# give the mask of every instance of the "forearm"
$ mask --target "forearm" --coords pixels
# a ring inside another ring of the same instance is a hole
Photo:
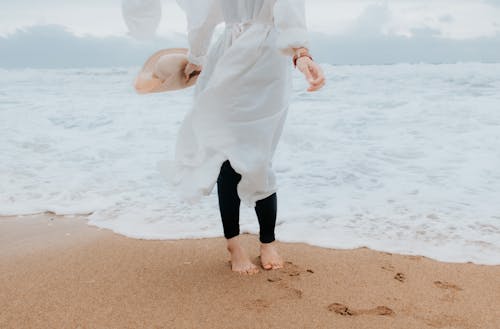
[[[205,0],[201,1],[197,0],[176,0],[186,13],[187,19],[188,41],[189,45],[188,56],[188,60],[192,63],[198,65],[202,65],[210,45],[213,33],[216,26],[221,22],[223,18],[219,0]]]
[[[309,42],[305,12],[305,0],[277,0],[274,6],[274,23],[278,33],[276,45],[279,50],[284,54],[288,56],[293,56],[296,49],[309,46]]]

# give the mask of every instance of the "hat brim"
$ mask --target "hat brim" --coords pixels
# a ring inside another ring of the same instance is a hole
[[[140,94],[156,93],[183,89],[191,86],[195,84],[198,78],[199,72],[195,72],[189,79],[185,78],[184,70],[189,61],[187,58],[188,48],[169,48],[157,51],[147,59],[137,76],[134,85],[136,91]],[[162,74],[162,70],[170,72],[168,75]]]

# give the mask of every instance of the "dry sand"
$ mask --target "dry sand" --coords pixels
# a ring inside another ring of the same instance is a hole
[[[382,328],[420,329],[433,328],[500,329],[500,266],[442,263],[423,257],[407,256],[378,252],[363,248],[352,250],[326,249],[299,243],[279,243],[278,247],[286,262],[284,270],[262,271],[254,276],[244,276],[231,272],[224,238],[181,240],[143,240],[129,238],[88,225],[83,217],[69,217],[44,215],[0,219],[0,328],[337,328],[375,329]],[[242,241],[254,261],[258,264],[258,238],[253,235],[242,235]]]

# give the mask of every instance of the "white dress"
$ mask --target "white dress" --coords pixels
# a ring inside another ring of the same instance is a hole
[[[211,194],[215,185],[223,162],[228,159],[231,165],[242,177],[237,187],[238,194],[243,204],[254,208],[256,201],[267,197],[277,191],[277,184],[272,165],[272,158],[281,135],[288,109],[291,91],[292,48],[309,47],[305,16],[305,0],[176,0],[186,13],[188,22],[189,60],[204,67],[195,86],[193,104],[182,122],[177,138],[174,159],[160,160],[158,167],[163,176],[178,190],[181,199],[191,204],[197,202],[202,196]],[[214,29],[219,23],[225,23],[225,30],[210,48],[210,43]]]

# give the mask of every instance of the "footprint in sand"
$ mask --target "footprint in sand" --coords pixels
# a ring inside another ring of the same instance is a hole
[[[328,306],[328,310],[337,314],[344,316],[348,316],[371,315],[390,316],[394,315],[394,311],[386,306],[378,306],[374,308],[370,309],[353,309],[343,304],[339,303],[333,303]]]
[[[263,311],[271,306],[271,302],[264,299],[258,298],[259,299],[250,300],[246,305],[247,308],[250,309],[257,311]]]
[[[405,274],[401,272],[397,272],[394,276],[393,278],[398,281],[403,282],[407,281],[406,280],[406,276]],[[395,267],[391,265],[385,265],[380,268],[386,271],[393,272],[395,271]]]
[[[286,261],[284,262],[284,266],[283,268],[274,270],[269,272],[271,274],[269,278],[268,279],[269,282],[275,282],[286,278],[287,277],[298,277],[305,274],[310,275],[314,273],[313,269],[309,269],[303,270],[300,266],[293,264],[294,263],[290,261]]]
[[[390,265],[383,265],[385,266],[381,266],[381,269],[388,271],[393,271],[395,270],[394,266]]]
[[[303,294],[302,290],[289,285],[289,284],[286,279],[287,278],[283,279],[278,277],[274,277],[266,279],[268,282],[272,282],[274,284],[284,292],[284,295],[279,298],[292,299],[298,299],[302,298]]]
[[[270,272],[268,278],[267,276],[267,281],[276,285],[284,290],[287,294],[282,298],[302,298],[303,294],[303,291],[294,287],[292,287],[289,283],[293,281],[300,280],[301,276],[314,274],[314,270],[310,269],[303,270],[300,266],[294,264],[290,261],[284,261],[284,267],[280,269],[274,270]]]
[[[266,279],[268,280],[266,281],[273,282],[278,282],[282,280],[280,277],[271,277]]]
[[[286,261],[285,263],[285,267],[283,268],[283,272],[287,274],[289,276],[296,277],[294,276],[298,276],[302,273],[300,272],[304,272],[300,267],[296,265],[289,261]]]
[[[294,299],[298,299],[302,298],[303,294],[303,291],[300,289],[294,288],[283,282],[284,283],[280,283],[280,286],[285,289],[286,293],[286,295],[281,298]]]
[[[458,296],[459,291],[460,291],[464,290],[462,288],[455,284],[443,281],[434,281],[434,285],[444,291],[444,293],[441,299],[441,300],[449,302],[454,302]]]
[[[455,284],[443,281],[434,281],[434,285],[439,288],[449,290],[458,291],[462,291],[463,289],[457,285]]]
[[[398,272],[394,277],[394,279],[401,282],[405,282],[406,281],[406,277],[404,273]]]

